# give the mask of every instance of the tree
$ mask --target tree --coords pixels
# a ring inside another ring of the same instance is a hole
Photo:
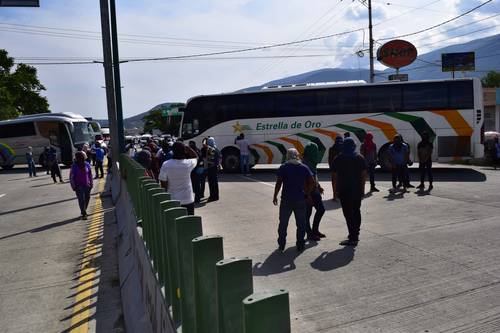
[[[0,120],[15,118],[21,115],[25,115],[50,112],[47,98],[40,95],[41,91],[46,89],[40,82],[37,76],[37,69],[29,65],[21,64],[17,65],[13,72],[14,63],[14,59],[8,56],[8,52],[0,48]]]
[[[500,72],[493,71],[489,71],[486,76],[482,78],[481,82],[484,87],[500,87]]]
[[[160,108],[150,111],[147,115],[143,117],[144,125],[144,132],[148,133],[152,133],[153,129],[157,129],[164,133],[173,134],[177,134],[179,129],[181,116],[164,116],[164,112],[173,111],[185,105],[182,103],[172,103],[166,108]]]

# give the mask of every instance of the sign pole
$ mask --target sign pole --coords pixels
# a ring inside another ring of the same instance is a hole
[[[370,70],[370,83],[374,83],[374,75],[375,77],[374,71],[374,67],[373,42],[373,34],[372,29],[373,31],[372,20],[371,0],[368,0],[368,4],[369,22],[369,44]]]

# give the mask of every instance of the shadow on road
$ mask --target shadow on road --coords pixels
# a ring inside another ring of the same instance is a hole
[[[40,232],[48,230],[69,224],[70,223],[76,222],[80,220],[79,216],[78,218],[74,218],[62,221],[49,224],[36,228],[12,234],[0,237],[0,241],[1,240],[17,236],[22,234],[29,233],[33,233]]]
[[[342,248],[335,250],[331,252],[324,252],[310,264],[312,268],[321,271],[330,271],[347,265],[353,260],[355,252],[355,248],[353,247],[347,246]]]
[[[257,262],[253,267],[253,276],[265,276],[282,273],[293,270],[296,268],[294,260],[304,252],[298,252],[296,247],[292,247],[287,249],[283,252],[276,250],[267,257],[264,262]],[[317,242],[308,242],[305,246],[306,250],[317,245]]]

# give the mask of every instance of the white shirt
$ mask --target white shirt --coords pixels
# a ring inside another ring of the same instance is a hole
[[[194,202],[194,194],[192,188],[190,175],[192,170],[197,166],[197,157],[192,159],[182,159],[184,160],[172,159],[164,162],[160,170],[159,179],[161,181],[167,181],[168,185],[167,192],[171,194],[171,199],[180,201],[180,205],[186,205]]]
[[[240,150],[240,154],[243,155],[249,155],[249,144],[247,140],[248,139],[239,139],[241,140],[236,140],[236,144],[239,148]]]

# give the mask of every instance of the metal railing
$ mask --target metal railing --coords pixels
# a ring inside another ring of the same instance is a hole
[[[133,204],[138,223],[142,231],[142,237],[150,259],[152,269],[156,277],[156,282],[163,291],[162,295],[174,326],[183,333],[242,333],[273,333],[290,332],[289,296],[287,291],[281,290],[259,293],[253,293],[252,261],[248,258],[223,258],[223,238],[218,235],[204,236],[202,230],[202,219],[198,216],[187,216],[187,211],[151,178],[145,175],[145,169],[125,154],[120,156],[120,170]]]

